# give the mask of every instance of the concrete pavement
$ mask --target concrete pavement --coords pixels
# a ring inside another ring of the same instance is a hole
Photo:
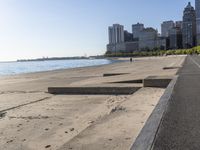
[[[183,68],[179,72],[179,77],[174,89],[173,95],[168,104],[168,106],[162,120],[156,136],[154,142],[152,149],[155,150],[196,150],[200,149],[200,56],[188,56],[185,62]]]

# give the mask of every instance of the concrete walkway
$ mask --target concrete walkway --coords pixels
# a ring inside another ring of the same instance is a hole
[[[173,93],[172,98],[169,102],[169,105],[165,114],[162,121],[159,129],[154,143],[153,150],[195,150],[200,149],[200,56],[188,56],[183,67],[179,73],[179,78],[176,85]]]

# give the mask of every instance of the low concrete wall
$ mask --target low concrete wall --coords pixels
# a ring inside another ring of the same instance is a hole
[[[143,80],[142,79],[139,79],[135,80],[127,80],[123,81],[111,82],[109,83],[143,83]]]
[[[167,88],[164,94],[160,99],[158,103],[150,116],[144,126],[131,148],[131,150],[151,150],[152,146],[158,130],[164,114],[166,110],[168,103],[172,96],[174,87],[177,81],[177,77],[178,79],[177,75],[170,83]]]
[[[174,77],[167,77],[169,76],[164,77],[166,76],[161,77],[157,76],[150,76],[146,78],[143,80],[143,86],[146,87],[153,87],[166,88],[169,84],[173,78]]]
[[[172,67],[164,67],[163,70],[178,69],[182,68],[180,67],[182,66],[174,66]]]
[[[49,87],[48,89],[48,93],[55,94],[61,94],[78,95],[125,95],[132,94],[141,88],[139,87]]]
[[[115,76],[120,75],[125,75],[130,73],[105,73],[104,75],[103,73],[103,77]]]

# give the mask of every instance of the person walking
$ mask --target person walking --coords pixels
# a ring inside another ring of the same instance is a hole
[[[131,56],[130,61],[131,63],[133,61]]]

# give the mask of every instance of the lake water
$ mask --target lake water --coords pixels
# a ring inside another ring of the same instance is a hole
[[[17,74],[28,73],[37,72],[54,70],[61,69],[75,68],[82,67],[91,66],[95,66],[109,64],[113,63],[114,61],[106,59],[79,59],[75,60],[60,60],[38,61],[20,62],[1,62],[0,65],[0,76],[5,75],[13,75]]]

